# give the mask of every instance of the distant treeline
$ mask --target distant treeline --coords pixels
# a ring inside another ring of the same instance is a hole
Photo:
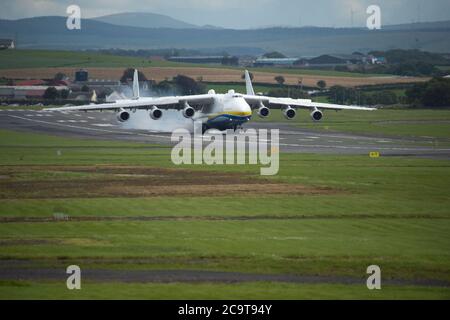
[[[340,86],[332,86],[327,94],[330,102],[338,104],[353,105],[351,104],[362,105],[391,105],[404,102],[405,101],[394,92],[389,90],[379,90],[375,92],[367,92],[363,90],[356,88],[352,88]]]
[[[335,71],[342,71],[364,73],[393,74],[403,76],[442,76],[446,74],[436,66],[450,66],[450,56],[446,54],[433,53],[419,50],[410,50],[394,49],[396,50],[382,51],[373,51],[369,53],[377,57],[385,57],[387,62],[388,63],[372,66],[362,65],[356,68],[350,68],[346,66],[336,66]]]
[[[198,50],[190,49],[179,49],[175,48],[157,49],[139,49],[135,50],[129,49],[124,49],[112,48],[110,49],[88,50],[83,50],[86,52],[99,53],[120,56],[144,57],[159,56],[166,58],[172,57],[187,56],[215,55],[220,56],[228,56],[227,52],[218,51],[220,52],[207,52]]]
[[[444,78],[435,78],[425,83],[416,84],[411,88],[406,91],[407,102],[412,105],[417,106],[442,107],[450,107],[450,79]]]
[[[332,86],[327,93],[329,99],[332,103],[343,104],[376,105],[390,105],[401,104],[422,107],[450,107],[450,79],[442,78],[434,78],[427,82],[415,84],[405,90],[405,95],[398,96],[393,90],[378,90],[374,92],[369,92],[370,88],[351,88],[339,86]]]

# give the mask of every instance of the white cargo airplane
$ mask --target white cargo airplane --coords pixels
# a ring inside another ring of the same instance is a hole
[[[255,95],[249,73],[245,69],[246,94],[237,93],[233,90],[229,90],[227,94],[218,94],[212,89],[207,94],[180,96],[152,97],[139,97],[138,71],[135,69],[133,81],[133,99],[118,100],[113,103],[95,104],[80,106],[59,107],[43,109],[54,111],[96,111],[111,110],[116,111],[118,121],[125,122],[130,119],[130,112],[138,109],[148,110],[150,117],[155,120],[161,119],[163,115],[162,110],[172,109],[181,110],[184,117],[202,122],[202,133],[209,129],[217,129],[222,131],[228,129],[236,129],[251,119],[253,109],[257,109],[257,114],[263,118],[268,117],[271,109],[281,109],[286,119],[290,120],[296,117],[296,108],[305,108],[311,110],[311,117],[313,121],[320,121],[323,116],[321,109],[342,110],[376,110],[372,108],[313,102],[309,99],[298,99],[274,97]]]

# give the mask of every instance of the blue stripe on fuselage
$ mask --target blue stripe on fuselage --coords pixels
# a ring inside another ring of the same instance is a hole
[[[237,126],[240,125],[249,121],[251,117],[250,115],[246,116],[240,116],[228,114],[221,114],[208,120],[206,123],[208,127],[217,129],[221,130],[232,129]]]

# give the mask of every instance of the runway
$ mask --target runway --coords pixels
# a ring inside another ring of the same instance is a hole
[[[314,131],[291,125],[286,122],[275,123],[271,122],[250,122],[243,128],[268,129],[280,129],[280,151],[285,152],[292,152],[338,154],[359,154],[364,155],[375,151],[385,156],[414,156],[450,159],[450,147],[447,140],[444,144],[429,137],[409,138],[376,137],[343,133]],[[86,138],[104,140],[119,140],[140,142],[152,144],[172,145],[170,133],[164,133],[152,130],[137,130],[125,128],[123,124],[117,122],[114,112],[67,112],[43,111],[12,109],[0,110],[0,129],[5,129],[79,138]]]

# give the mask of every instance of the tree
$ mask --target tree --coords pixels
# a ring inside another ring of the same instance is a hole
[[[100,99],[106,99],[106,97],[113,93],[113,90],[111,88],[107,87],[103,88],[97,95],[97,98]]]
[[[67,89],[63,89],[62,91],[61,89],[60,95],[62,99],[67,99],[69,95],[70,91]]]
[[[59,72],[55,74],[54,79],[55,80],[61,81],[62,80],[66,79],[67,77],[64,73],[60,72]]]
[[[253,80],[254,78],[254,76],[252,72],[249,72],[250,79]],[[245,74],[246,73],[242,74],[241,79],[245,79]]]
[[[182,95],[187,95],[200,94],[205,93],[206,89],[205,85],[203,83],[199,83],[197,82],[193,79],[189,77],[182,75],[177,75],[177,76],[173,78],[173,81],[177,88],[178,88]]]
[[[419,104],[424,106],[437,107],[443,107],[450,106],[450,79],[440,78],[434,78],[429,81],[425,83],[417,84],[412,87],[405,92],[408,102],[414,104]]]
[[[279,75],[279,76],[274,77],[274,79],[278,84],[283,85],[285,81],[285,78],[283,76]]]
[[[423,105],[427,106],[436,107],[441,107],[450,106],[450,81],[443,79],[434,79],[429,82],[423,95],[421,100]]]
[[[43,97],[45,99],[53,100],[57,99],[59,95],[58,90],[54,87],[48,87],[45,91]]]
[[[239,61],[238,57],[234,56],[229,56],[225,55],[222,59],[221,64],[224,65],[238,65],[239,63]]]
[[[324,80],[320,80],[317,82],[317,86],[322,90],[326,88],[326,82]]]
[[[269,52],[264,54],[263,57],[266,58],[285,58],[287,57],[283,54],[279,52],[275,51],[271,52]]]
[[[126,69],[125,69],[121,78],[120,77],[120,82],[122,83],[126,83],[130,81],[133,81],[134,75],[134,70],[136,70],[132,68],[128,68]],[[138,81],[146,81],[148,80],[145,76],[141,71],[138,71]]]

